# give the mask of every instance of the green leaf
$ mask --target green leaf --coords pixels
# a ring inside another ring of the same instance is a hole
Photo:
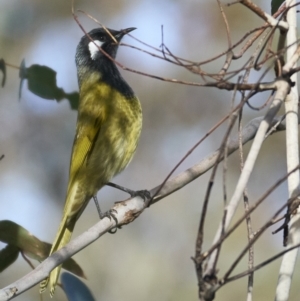
[[[0,59],[0,70],[2,71],[3,75],[2,82],[1,86],[4,87],[6,80],[6,65],[4,59]]]
[[[56,71],[46,66],[36,65],[36,64],[27,68],[26,69],[24,59],[21,64],[20,71],[19,75],[21,79],[19,97],[21,97],[21,91],[24,79],[26,79],[28,83],[28,89],[34,94],[44,99],[60,101],[65,98],[69,100],[70,105],[72,109],[76,110],[78,108],[79,96],[78,92],[67,93],[61,88],[57,87],[56,75]]]
[[[77,263],[74,259],[70,258],[63,263],[62,267],[66,270],[78,276],[79,277],[86,279],[86,277],[83,270],[82,269]]]
[[[74,93],[66,94],[65,93],[65,98],[67,98],[70,104],[71,108],[71,109],[76,110],[78,109],[79,101],[79,96],[78,92],[72,92]]]
[[[4,242],[10,246],[16,248],[30,258],[41,262],[47,258],[49,254],[51,248],[51,244],[41,241],[24,228],[21,226],[11,221],[5,220],[0,221],[0,241]],[[70,258],[63,263],[63,268],[71,272],[80,277],[86,278],[85,277],[84,273],[80,266],[76,262],[76,261]],[[1,252],[6,249],[5,248],[1,250]],[[0,267],[2,266],[0,261]]]
[[[277,12],[277,11],[281,5],[286,1],[283,0],[272,0],[271,3],[271,13],[272,15]]]
[[[3,271],[13,263],[15,262],[15,261],[18,257],[20,249],[15,246],[11,245],[8,245],[0,251],[0,272],[2,272]]]
[[[33,93],[38,96],[42,98],[51,100],[52,99],[58,99],[61,95],[61,91],[57,88],[56,81],[56,72],[47,66],[33,65],[27,68],[26,76],[28,83],[28,89]]]
[[[0,222],[0,241],[19,248],[21,250],[28,256],[39,261],[41,261],[47,257],[50,251],[51,245],[41,241],[34,236],[23,227],[11,221],[5,220]]]
[[[19,100],[21,97],[21,92],[23,85],[24,81],[26,78],[26,71],[25,60],[23,59],[21,63],[19,72],[19,76],[21,80],[20,79],[19,94]]]
[[[74,276],[68,273],[62,273],[61,278],[61,283],[69,301],[96,301],[87,285],[81,281],[81,280]]]

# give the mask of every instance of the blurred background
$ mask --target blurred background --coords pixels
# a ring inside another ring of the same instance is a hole
[[[197,300],[197,282],[192,259],[202,203],[210,174],[209,172],[189,185],[146,210],[138,219],[113,235],[107,234],[74,257],[84,270],[87,277],[86,282],[97,300]],[[18,97],[19,84],[18,69],[8,68],[6,86],[0,89],[0,154],[6,156],[0,163],[0,220],[9,219],[24,227],[41,240],[52,242],[59,225],[63,207],[68,177],[69,161],[76,121],[76,111],[72,111],[67,101],[58,102],[41,99],[28,91],[25,82],[20,101]],[[217,122],[230,111],[232,93],[211,88],[202,88],[169,83],[121,70],[122,74],[141,100],[144,117],[142,135],[137,152],[131,164],[114,182],[135,190],[150,189],[160,184],[175,165],[198,140]],[[165,45],[175,54],[190,60],[203,61],[227,49],[226,31],[216,1],[136,0],[125,1],[93,0],[77,0],[75,9],[81,9],[91,14],[107,27],[114,29],[138,27],[133,36],[155,47],[161,46],[161,25],[163,27]],[[83,33],[71,15],[71,1],[1,0],[0,5],[0,58],[11,64],[19,66],[23,58],[28,66],[35,64],[46,65],[57,71],[57,85],[70,93],[78,90],[74,59],[76,47]],[[286,172],[284,132],[269,138],[264,145],[249,184],[249,195],[251,204],[269,187]],[[182,69],[127,47],[120,47],[117,60],[127,67],[164,77],[201,82],[201,78]],[[221,218],[223,209],[222,166],[220,166],[209,205],[204,248],[209,247]],[[264,23],[240,4],[225,8],[235,42],[254,26]],[[278,260],[255,274],[254,300],[269,300],[273,298],[280,261]],[[244,224],[225,243],[220,257],[219,276],[223,275],[246,244],[246,228]],[[288,197],[285,183],[253,214],[253,230],[258,230],[263,224]],[[257,242],[255,249],[255,264],[259,263],[282,250],[282,233],[271,235],[276,225]],[[219,146],[227,125],[226,123],[216,131],[183,163],[176,174],[195,164]],[[215,300],[244,300],[246,295],[246,278],[227,285],[218,292]],[[31,268],[20,258],[15,263],[0,275],[0,288],[4,287],[29,272]],[[99,220],[95,205],[91,202],[76,225],[74,237],[86,230]],[[227,192],[230,199],[239,175],[239,157],[237,153],[228,159]],[[115,201],[126,199],[127,195],[108,187],[101,190],[98,195],[102,208],[108,210]],[[17,298],[24,301],[40,299],[37,286]],[[79,20],[87,31],[98,26],[79,12]],[[262,116],[265,111],[258,112],[245,108],[244,124],[256,116]],[[223,58],[204,67],[207,72],[219,71],[223,62]],[[253,99],[252,105],[258,106],[265,102],[268,95],[263,94]],[[270,13],[270,1],[254,1],[266,11]],[[66,300],[62,290],[58,288],[53,300]],[[122,42],[140,47],[144,47],[128,36]],[[235,273],[248,269],[246,259],[236,268]],[[296,299],[297,289],[293,286],[291,301]],[[49,294],[43,294],[43,300],[50,300]],[[296,269],[295,282],[299,281],[299,274]],[[250,76],[253,82],[260,73]],[[275,76],[271,72],[267,80]],[[244,211],[241,204],[239,214]]]

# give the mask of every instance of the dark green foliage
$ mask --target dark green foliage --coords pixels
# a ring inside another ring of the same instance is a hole
[[[277,11],[279,8],[284,2],[284,0],[272,0],[271,3],[271,13],[272,15],[277,12]]]
[[[2,272],[3,271],[13,263],[15,262],[15,261],[18,257],[20,249],[17,247],[13,245],[8,245],[0,251],[0,272]]]
[[[57,87],[56,76],[56,72],[52,69],[46,66],[39,65],[35,64],[30,66],[31,67],[26,68],[24,59],[21,64],[20,69],[19,75],[21,79],[19,93],[19,97],[21,97],[21,92],[24,80],[27,80],[28,85],[28,89],[34,94],[42,98],[50,100],[55,100],[60,101],[64,99],[68,100],[72,109],[77,110],[78,106],[79,96],[77,92],[70,93],[66,93],[62,88]]]
[[[0,59],[0,70],[2,71],[3,75],[1,86],[4,87],[6,80],[6,65],[4,60],[2,59]]]
[[[0,273],[4,270],[14,262],[17,258],[20,252],[32,259],[34,259],[40,262],[47,258],[51,248],[51,244],[41,241],[20,225],[8,220],[0,221],[0,241],[8,245],[0,251]],[[69,259],[63,264],[63,268],[75,274],[80,277],[85,277],[83,270],[80,267],[73,259]]]

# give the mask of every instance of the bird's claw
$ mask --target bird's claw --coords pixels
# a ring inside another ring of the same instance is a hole
[[[125,187],[123,187],[117,184],[109,182],[109,183],[105,184],[107,185],[115,188],[125,192],[129,194],[132,198],[133,197],[139,196],[145,200],[143,201],[149,200],[151,197],[151,195],[149,191],[147,190],[143,190],[135,191]]]
[[[116,225],[114,228],[108,231],[110,234],[114,234],[116,233],[118,228],[121,228],[121,226],[118,226],[118,221],[115,215],[115,213],[116,213],[118,212],[114,209],[111,209],[105,212],[106,213],[101,213],[100,218],[101,219],[106,218],[104,217],[111,219],[109,220],[113,219],[115,221]]]
[[[143,198],[144,202],[145,201],[151,198],[151,195],[149,191],[147,190],[141,190],[137,191],[131,191],[131,193],[128,193],[132,196],[130,197],[134,197],[138,196],[142,198]]]

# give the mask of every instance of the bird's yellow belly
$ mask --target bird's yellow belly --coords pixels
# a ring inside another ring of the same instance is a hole
[[[140,105],[137,99],[133,99],[131,104],[129,100],[125,100],[118,106],[114,106],[113,111],[108,113],[105,121],[102,125],[95,143],[88,156],[87,157],[85,168],[82,169],[83,179],[87,183],[82,183],[84,187],[89,189],[88,194],[92,196],[114,176],[122,171],[129,164],[135,152],[140,134],[141,130],[142,121]]]

